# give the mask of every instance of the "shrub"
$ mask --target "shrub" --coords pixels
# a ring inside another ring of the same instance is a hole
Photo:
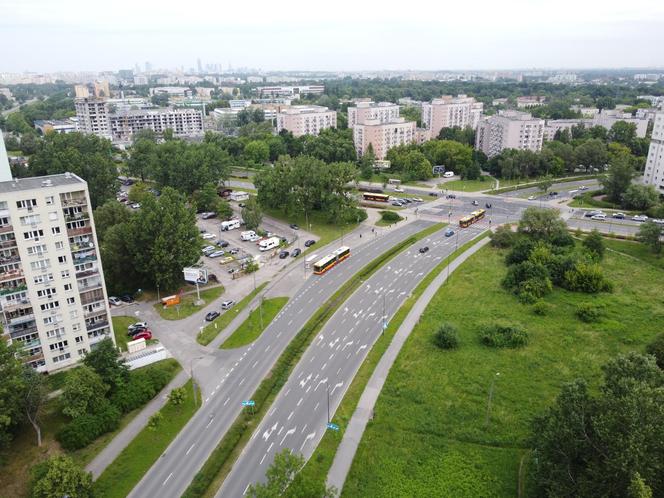
[[[388,210],[383,210],[385,211],[380,211],[381,216],[381,220],[385,222],[397,222],[402,220],[403,218],[396,212]]]
[[[563,286],[567,289],[571,291],[590,293],[607,292],[611,292],[613,288],[612,284],[604,277],[600,267],[596,264],[591,264],[580,262],[575,265],[573,269],[565,272]]]
[[[604,257],[605,249],[603,238],[599,232],[595,229],[583,240],[583,245],[586,249],[595,259],[600,260]]]
[[[149,367],[131,373],[130,382],[122,385],[111,398],[111,402],[116,406],[124,413],[131,411],[142,406],[151,399],[168,384],[171,378],[171,373],[161,368],[149,368]]]
[[[548,277],[537,277],[528,279],[520,283],[518,289],[518,296],[521,302],[525,304],[532,304],[552,291],[552,283]]]
[[[544,316],[548,315],[551,309],[551,306],[543,300],[539,300],[533,304],[533,308],[532,309],[533,313],[539,316]]]
[[[76,418],[66,425],[56,436],[57,439],[65,450],[71,451],[85,447],[102,434],[115,430],[119,425],[121,415],[119,409],[107,402],[106,406],[95,414],[86,414]]]
[[[648,344],[646,348],[646,352],[654,356],[658,365],[660,369],[664,369],[664,333],[659,333],[652,342]]]
[[[457,329],[453,325],[448,323],[444,323],[437,331],[434,337],[434,341],[435,345],[442,349],[456,349],[459,345],[459,341]]]
[[[519,237],[514,245],[512,249],[506,258],[506,264],[511,265],[524,262],[528,260],[531,252],[535,246],[535,242],[529,238],[523,237]]]
[[[578,305],[575,312],[577,316],[580,320],[584,322],[589,323],[597,322],[601,315],[601,310],[597,307],[589,303],[583,303]]]
[[[526,261],[509,266],[507,274],[501,285],[517,294],[526,293],[531,293],[535,298],[532,302],[542,297],[552,290],[552,285],[546,269],[543,265],[534,263],[530,261]]]
[[[518,236],[515,232],[513,232],[510,226],[506,225],[501,225],[495,230],[497,231],[491,233],[490,236],[492,246],[500,248],[507,248],[512,247],[515,243]]]
[[[515,348],[525,346],[528,342],[528,336],[527,332],[515,326],[511,326],[494,324],[494,325],[485,326],[481,331],[480,336],[480,341],[487,346],[497,348]]]

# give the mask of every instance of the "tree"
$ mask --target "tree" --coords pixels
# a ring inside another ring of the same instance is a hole
[[[551,240],[558,236],[562,233],[566,233],[567,228],[565,223],[559,216],[558,212],[554,210],[546,208],[528,207],[523,213],[518,226],[518,232],[528,234],[536,238],[547,240]]]
[[[263,214],[259,204],[254,196],[250,196],[243,207],[241,212],[242,218],[245,223],[248,230],[254,230],[258,229],[262,220]]]
[[[633,476],[627,491],[627,498],[653,498],[652,489],[647,485],[638,472],[636,472]]]
[[[612,126],[608,133],[608,140],[612,142],[617,142],[629,147],[631,147],[637,137],[636,136],[636,125],[632,123],[628,123],[625,121],[617,121]]]
[[[613,202],[618,203],[622,202],[623,194],[625,193],[636,173],[632,164],[630,156],[625,154],[621,154],[613,157],[609,166],[607,175],[600,180],[608,199]]]
[[[359,161],[360,177],[365,180],[368,180],[373,176],[374,166],[376,159],[373,146],[370,142],[367,149],[362,156]]]
[[[139,177],[143,182],[147,178],[151,178],[159,166],[158,149],[154,135],[154,131],[151,135],[143,133],[147,130],[141,130],[140,134],[134,135],[134,141],[130,152],[130,156],[127,162],[127,172],[129,176]]]
[[[105,395],[108,390],[108,386],[104,384],[100,376],[91,368],[87,366],[81,366],[70,371],[66,378],[60,399],[62,407],[62,413],[73,419],[86,414],[93,414],[99,412],[105,405],[106,400]]]
[[[119,352],[111,340],[108,338],[100,342],[95,349],[86,354],[83,363],[97,373],[101,379],[103,383],[109,387],[111,392],[115,392],[121,385],[129,382],[129,370]]]
[[[554,182],[553,177],[549,175],[547,175],[539,182],[539,186],[538,188],[545,194],[547,193],[549,189],[553,186]]]
[[[576,163],[585,167],[587,172],[593,168],[598,169],[603,169],[608,160],[608,153],[605,145],[601,140],[595,139],[590,139],[578,146],[574,151]]]
[[[447,140],[431,140],[422,144],[422,151],[431,165],[443,165],[447,169],[465,177],[466,170],[473,164],[473,158],[472,147],[455,141]]]
[[[259,165],[266,163],[270,157],[270,150],[269,146],[265,141],[259,140],[256,140],[248,142],[244,149],[244,155],[248,161],[254,164]]]
[[[646,347],[646,352],[651,355],[655,357],[656,362],[660,369],[664,370],[664,332],[660,332]]]
[[[168,396],[169,401],[173,406],[180,407],[184,402],[186,398],[186,389],[183,387],[179,387],[173,389]]]
[[[659,225],[649,220],[639,226],[637,238],[640,242],[650,247],[652,252],[659,255],[662,251],[662,242],[661,240],[662,230]]]
[[[424,154],[416,150],[414,150],[407,153],[406,154],[403,161],[402,170],[407,180],[425,180],[432,177],[432,168],[431,164],[427,159]]]
[[[3,379],[0,383],[0,451],[8,445],[12,438],[13,430],[16,426],[23,418],[23,414],[21,410],[21,401],[24,390],[24,381],[23,366],[21,362],[18,358],[16,348],[4,340],[0,340],[0,379]]]
[[[659,194],[654,185],[630,184],[625,191],[622,200],[625,207],[631,209],[645,211],[658,204],[659,198]]]
[[[90,473],[83,470],[69,456],[56,456],[49,458],[43,465],[39,465],[33,470],[34,484],[32,488],[32,498],[61,498],[65,497],[74,498],[92,498],[93,494],[92,487],[92,477]]]
[[[42,440],[41,435],[41,429],[39,423],[39,419],[41,410],[47,399],[46,387],[42,376],[33,369],[29,367],[24,367],[23,379],[24,386],[22,398],[22,407],[28,421],[35,430],[37,438],[37,444],[41,447]]]
[[[142,182],[138,182],[132,185],[128,194],[128,200],[132,203],[143,203],[146,197],[153,194],[150,192],[147,184]]]
[[[605,252],[605,248],[604,241],[601,235],[597,229],[593,229],[589,235],[584,239],[583,244],[585,248],[599,260],[603,258]]]
[[[159,428],[163,420],[163,415],[160,411],[156,411],[153,415],[149,417],[147,424],[148,429],[154,432],[156,432]]]
[[[96,208],[93,213],[97,237],[99,244],[103,244],[105,234],[109,228],[129,220],[131,216],[131,212],[122,204],[116,200],[113,199]]]
[[[200,189],[193,193],[193,201],[195,204],[197,212],[205,212],[212,211],[216,212],[218,208],[218,204],[222,201],[217,193],[217,188],[214,183],[208,182]]]
[[[356,161],[357,155],[353,140],[353,130],[349,129],[341,130],[332,128],[328,128],[321,131],[318,136],[308,135],[301,137],[302,143],[302,153],[319,159],[327,163]]]

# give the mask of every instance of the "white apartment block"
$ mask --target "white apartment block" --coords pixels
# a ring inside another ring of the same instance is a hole
[[[365,120],[363,124],[356,124],[353,129],[353,137],[355,146],[358,156],[362,156],[371,144],[377,161],[385,159],[387,153],[391,148],[396,146],[414,143],[416,140],[416,123],[411,121],[407,121],[403,118],[395,118],[390,121],[383,122],[378,119],[369,120]]]
[[[400,117],[400,110],[399,105],[388,102],[381,102],[377,103],[369,101],[370,102],[358,102],[355,107],[348,107],[348,127],[353,129],[356,124],[363,124],[368,120],[377,120],[382,123],[391,121]]]
[[[664,111],[656,114],[653,128],[651,141],[645,167],[643,179],[645,184],[654,185],[660,193],[664,193]]]
[[[630,113],[626,113],[619,109],[610,110],[604,109],[597,114],[593,116],[592,122],[592,126],[602,126],[609,130],[617,121],[623,121],[636,125],[636,136],[643,139],[646,135],[649,122],[648,117],[633,117]]]
[[[309,106],[293,106],[287,109],[284,109],[277,113],[276,118],[277,133],[284,129],[291,132],[297,137],[304,135],[318,135],[321,130],[328,128],[336,128],[337,124],[337,116],[336,111],[330,110],[326,107],[313,105]]]
[[[89,134],[93,134],[106,139],[112,140],[112,136],[110,128],[108,104],[105,99],[95,98],[75,98],[75,104],[76,114],[78,121],[79,131]]]
[[[489,157],[493,157],[505,149],[514,149],[538,151],[542,148],[545,120],[533,118],[531,114],[517,111],[502,111],[498,114],[481,119],[477,128],[475,149],[483,151]]]
[[[109,120],[114,142],[130,142],[134,134],[143,129],[150,129],[159,134],[169,129],[173,130],[174,137],[183,137],[199,136],[203,134],[203,116],[200,110],[189,108],[170,108],[166,109],[155,109],[133,110],[111,114]]]
[[[103,275],[86,181],[73,174],[65,174],[0,182],[0,319],[6,339],[19,346],[25,362],[41,372],[49,372],[70,366],[79,360],[105,338],[114,339]]]
[[[323,94],[325,89],[324,85],[301,85],[299,86],[269,86],[259,87],[255,89],[260,97],[286,97],[290,96],[298,98],[301,95],[305,95],[310,94],[319,95]]]
[[[477,102],[474,98],[463,95],[458,95],[457,97],[449,96],[442,96],[441,98],[433,99],[431,103],[422,103],[422,124],[429,132],[431,138],[435,138],[443,128],[456,127],[464,128],[469,126],[475,130],[481,117],[483,110],[483,103]]]

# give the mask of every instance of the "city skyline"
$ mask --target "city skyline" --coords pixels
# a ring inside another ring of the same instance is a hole
[[[198,62],[256,68],[264,70],[360,71],[393,70],[499,70],[535,68],[545,69],[646,68],[663,67],[664,59],[656,49],[664,43],[664,7],[645,0],[636,0],[627,6],[617,1],[580,3],[564,0],[554,5],[523,0],[512,0],[507,6],[483,0],[470,11],[463,5],[429,5],[421,0],[409,4],[408,12],[395,2],[381,5],[380,9],[367,5],[356,5],[346,0],[336,3],[334,10],[320,11],[305,3],[294,8],[277,10],[262,0],[248,14],[239,13],[229,16],[227,11],[211,2],[201,2],[196,10],[184,14],[169,4],[150,2],[140,5],[120,0],[113,10],[96,17],[81,0],[66,0],[55,5],[41,0],[9,0],[0,23],[0,46],[12,48],[3,59],[2,72],[100,71],[127,68],[150,61],[155,68],[198,68]]]

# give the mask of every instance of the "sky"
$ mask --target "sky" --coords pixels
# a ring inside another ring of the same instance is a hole
[[[97,2],[88,0],[0,0],[0,72],[100,71],[130,68],[148,61],[156,68],[196,67],[198,57],[202,62],[270,70],[449,70],[565,68],[664,67],[664,0],[480,0],[448,2],[437,0],[391,0],[277,1],[179,0],[117,0]]]

